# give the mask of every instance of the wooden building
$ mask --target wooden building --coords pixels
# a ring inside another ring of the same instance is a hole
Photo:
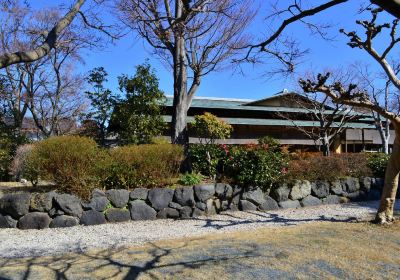
[[[293,102],[288,97],[293,97],[303,99],[303,102],[310,102],[304,96],[284,91],[268,98],[259,100],[215,98],[209,97],[195,97],[188,112],[188,123],[193,121],[195,115],[200,115],[206,112],[210,112],[233,126],[233,132],[231,138],[220,142],[230,144],[240,144],[257,143],[257,139],[264,136],[271,136],[279,140],[281,144],[288,145],[290,149],[299,149],[313,151],[317,149],[316,143],[305,134],[299,130],[300,127],[305,130],[319,128],[319,123],[310,115],[310,109],[303,106],[298,106],[299,102]],[[381,140],[378,132],[375,127],[374,120],[370,114],[357,112],[351,112],[357,115],[355,119],[346,123],[344,127],[344,131],[338,136],[331,148],[337,153],[346,152],[377,151],[381,150]],[[167,123],[170,123],[172,118],[172,97],[167,97],[165,107],[165,113],[164,118]],[[190,142],[193,143],[199,142],[197,138],[190,134]],[[334,111],[327,106],[325,113],[328,114]],[[339,123],[333,123],[332,127],[339,126]],[[390,139],[390,144],[393,144],[394,139]]]

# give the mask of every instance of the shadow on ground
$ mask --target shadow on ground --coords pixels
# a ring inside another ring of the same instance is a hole
[[[110,248],[106,250],[68,254],[60,256],[17,259],[0,259],[0,279],[387,279],[400,279],[400,223],[389,227],[382,227],[366,223],[320,222],[291,227],[264,228],[241,232],[216,234],[196,238],[165,241],[129,248]],[[273,216],[272,219],[280,221],[281,218]],[[290,220],[281,222],[290,224]]]

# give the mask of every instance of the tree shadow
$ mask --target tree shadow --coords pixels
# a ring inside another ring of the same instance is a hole
[[[52,275],[51,279],[78,279],[87,278],[91,272],[95,273],[95,279],[137,279],[140,277],[146,277],[152,279],[158,279],[165,278],[159,274],[164,269],[172,269],[175,274],[183,271],[186,269],[197,269],[215,263],[223,261],[238,261],[244,259],[260,257],[261,253],[254,247],[247,248],[238,254],[221,253],[216,255],[201,255],[201,259],[191,258],[187,259],[179,257],[182,253],[187,252],[186,249],[189,244],[203,238],[197,238],[185,242],[181,245],[173,247],[166,247],[158,245],[154,243],[149,243],[143,251],[137,251],[124,247],[117,248],[118,244],[109,249],[92,252],[82,252],[78,254],[72,254],[49,257],[36,257],[17,259],[4,259],[0,260],[0,280],[23,279],[44,279],[38,271],[47,271],[46,280]],[[7,271],[12,271],[14,276],[7,278]],[[104,276],[101,275],[103,269],[104,271]]]
[[[257,224],[260,225],[283,226],[292,226],[309,222],[359,222],[361,219],[355,216],[346,217],[345,215],[320,215],[308,218],[290,218],[283,214],[278,214],[279,210],[277,211],[268,212],[252,211],[246,212],[246,217],[240,217],[240,215],[234,215],[239,212],[224,212],[219,215],[230,218],[218,219],[217,216],[205,218],[201,217],[196,219],[199,220],[204,221],[204,225],[200,226],[205,228],[210,227],[219,230],[226,228],[243,225]],[[366,202],[356,202],[341,204],[341,207],[349,209],[362,207],[366,208],[370,208],[373,214],[378,209],[379,201],[368,201]],[[400,211],[400,201],[397,201],[395,205],[395,212]],[[324,205],[320,205],[319,207],[324,207]]]

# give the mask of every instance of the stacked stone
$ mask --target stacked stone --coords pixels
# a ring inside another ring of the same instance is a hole
[[[198,185],[191,187],[179,187],[175,189],[165,188],[157,188],[151,189],[137,188],[130,192],[123,189],[113,189],[104,192],[98,189],[94,190],[89,201],[82,201],[74,195],[53,192],[43,193],[17,193],[7,194],[0,198],[0,228],[38,229],[75,226],[79,224],[86,225],[96,225],[108,222],[125,222],[131,220],[176,219],[194,218],[205,215],[211,215],[225,211],[269,211],[281,208],[295,208],[361,200],[379,199],[383,183],[383,179],[365,177],[360,179],[348,177],[333,182],[321,181],[311,182],[302,180],[298,180],[290,184],[284,183],[266,193],[257,187],[250,186],[246,187],[234,186],[223,183]]]

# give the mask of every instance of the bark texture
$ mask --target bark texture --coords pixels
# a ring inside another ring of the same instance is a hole
[[[395,125],[396,134],[396,138],[394,144],[392,153],[388,163],[385,175],[385,181],[380,202],[380,205],[376,216],[375,221],[380,224],[388,224],[394,222],[394,216],[393,216],[395,200],[398,187],[399,176],[400,168],[400,123]]]

